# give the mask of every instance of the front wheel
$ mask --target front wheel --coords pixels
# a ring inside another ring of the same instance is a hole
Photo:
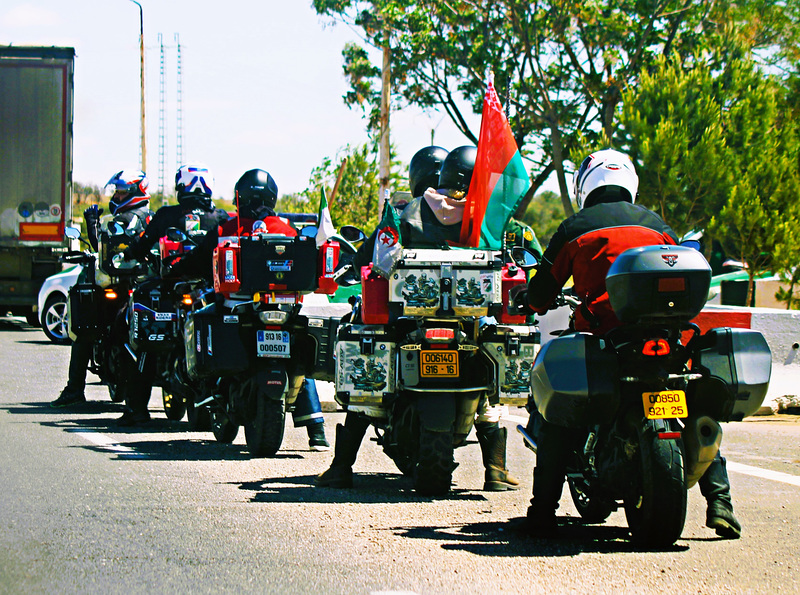
[[[616,508],[615,502],[604,499],[592,493],[591,485],[583,478],[578,478],[568,477],[568,483],[571,496],[574,504],[584,522],[590,524],[601,523],[605,521],[608,517]]]
[[[285,423],[285,404],[283,399],[278,400],[259,394],[257,398],[255,416],[244,425],[246,442],[251,455],[258,458],[275,456],[280,447],[283,439]]]
[[[421,427],[419,434],[419,450],[417,462],[414,472],[414,486],[417,493],[426,496],[443,496],[449,492],[452,480],[452,474],[455,467],[454,460],[453,433],[452,429],[448,432],[437,432]]]
[[[211,411],[211,421],[212,431],[217,441],[223,444],[228,444],[232,443],[238,434],[239,426],[231,420],[227,413],[216,408]]]
[[[680,537],[684,526],[687,507],[687,490],[685,484],[685,473],[683,459],[680,447],[675,439],[660,439],[654,422],[648,421],[636,427],[637,450],[634,454],[634,482],[632,492],[624,498],[625,515],[634,541],[648,547],[663,548],[673,545]]]
[[[173,421],[178,421],[182,419],[187,410],[186,400],[180,395],[162,388],[162,400],[165,413],[167,418]]]

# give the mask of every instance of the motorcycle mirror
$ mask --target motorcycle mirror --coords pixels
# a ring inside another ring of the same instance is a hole
[[[367,237],[364,231],[357,227],[352,225],[345,225],[340,228],[338,234],[343,238],[349,242],[353,243],[357,243],[365,240]]]
[[[538,252],[526,247],[516,246],[511,249],[511,257],[515,264],[526,272],[538,266],[541,256]]]
[[[65,227],[64,233],[67,238],[74,239],[80,239],[80,229],[73,227]]]
[[[180,230],[173,227],[171,227],[166,229],[166,236],[168,240],[175,242],[184,242],[187,238],[186,234]]]
[[[301,228],[299,232],[301,236],[311,237],[315,237],[318,231],[317,227],[312,225],[308,225]]]

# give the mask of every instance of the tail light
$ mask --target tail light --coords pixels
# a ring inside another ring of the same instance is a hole
[[[642,354],[648,356],[661,356],[668,355],[671,350],[670,346],[667,340],[660,338],[658,339],[653,339],[646,341],[642,349]]]
[[[431,348],[436,349],[442,349],[447,347],[450,342],[454,340],[455,336],[455,332],[453,329],[445,328],[432,328],[430,329],[426,329],[425,336],[426,339],[429,343]]]

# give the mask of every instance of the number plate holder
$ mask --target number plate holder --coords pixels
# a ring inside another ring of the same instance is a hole
[[[459,369],[458,352],[455,350],[422,350],[420,353],[420,376],[423,378],[455,378],[459,377]]]
[[[682,390],[668,390],[642,393],[642,398],[644,411],[646,419],[684,418],[688,416],[688,411],[685,392]]]
[[[291,358],[290,343],[290,335],[288,331],[258,330],[256,338],[257,357],[287,358]]]

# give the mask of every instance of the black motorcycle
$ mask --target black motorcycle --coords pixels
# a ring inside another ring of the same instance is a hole
[[[585,522],[600,523],[622,505],[634,541],[649,547],[670,547],[682,534],[687,506],[687,490],[703,475],[718,451],[722,435],[719,423],[738,419],[756,412],[766,394],[771,371],[771,353],[763,335],[751,329],[715,328],[703,334],[691,320],[697,316],[706,302],[712,272],[700,252],[683,246],[651,246],[624,251],[610,267],[606,280],[611,306],[622,324],[602,337],[582,332],[567,332],[543,345],[531,372],[533,398],[528,406],[532,414],[528,428],[519,428],[531,449],[536,450],[536,412],[552,424],[574,429],[577,447],[564,455],[568,460],[567,480],[575,506]],[[526,270],[535,264],[532,256],[516,250],[515,258]],[[574,308],[581,304],[576,298],[564,298]]]

